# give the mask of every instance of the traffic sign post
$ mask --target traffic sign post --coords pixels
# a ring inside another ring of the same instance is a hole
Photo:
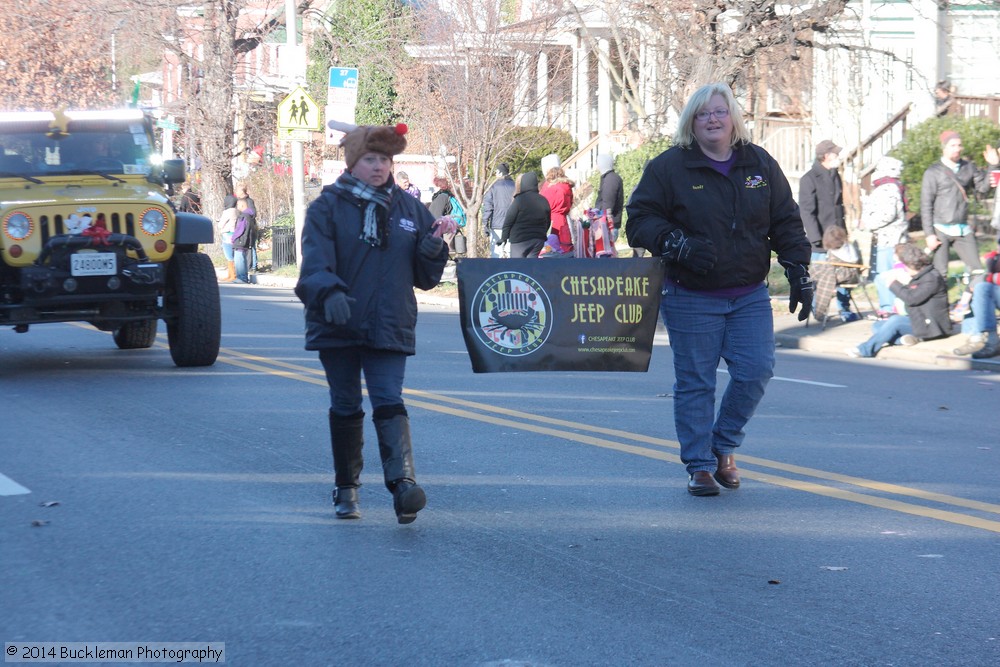
[[[277,108],[278,116],[277,124],[280,138],[285,138],[284,134],[299,131],[298,136],[303,132],[307,134],[321,129],[322,121],[318,106],[300,85],[280,102]],[[310,136],[305,139],[291,139],[294,140],[309,140]]]

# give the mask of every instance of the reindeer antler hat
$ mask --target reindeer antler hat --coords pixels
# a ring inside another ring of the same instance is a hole
[[[399,123],[394,126],[359,126],[332,120],[327,122],[328,128],[346,133],[340,142],[340,146],[344,148],[346,165],[348,170],[352,169],[355,163],[365,154],[369,152],[379,153],[392,157],[403,152],[407,144],[405,136],[408,130],[407,124]]]

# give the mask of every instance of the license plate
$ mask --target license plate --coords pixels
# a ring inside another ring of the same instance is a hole
[[[76,276],[117,275],[117,257],[115,253],[76,253],[71,256],[71,275]]]

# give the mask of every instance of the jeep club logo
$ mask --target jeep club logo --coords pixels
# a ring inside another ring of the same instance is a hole
[[[517,272],[502,272],[487,278],[476,291],[471,310],[472,327],[478,339],[493,351],[506,356],[525,356],[537,350],[545,341],[551,332],[551,301],[541,286],[530,276]]]

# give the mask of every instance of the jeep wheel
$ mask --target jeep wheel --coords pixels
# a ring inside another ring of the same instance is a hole
[[[114,341],[119,349],[143,349],[151,347],[155,341],[157,326],[157,322],[155,319],[132,322],[129,322],[114,330],[113,335]]]
[[[168,265],[168,287],[165,299],[166,314],[165,319],[171,356],[177,366],[183,367],[212,365],[217,360],[221,337],[221,312],[219,292],[215,270],[210,258],[202,253],[181,253],[175,255]]]

